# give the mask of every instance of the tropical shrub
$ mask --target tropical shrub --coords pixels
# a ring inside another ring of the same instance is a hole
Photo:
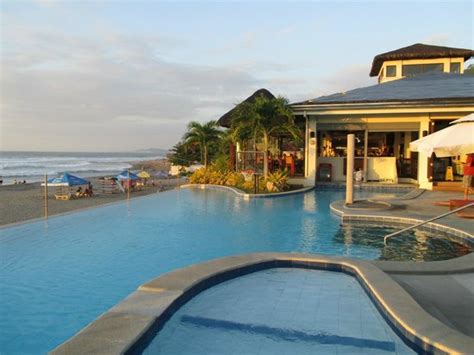
[[[248,181],[244,180],[243,181],[238,187],[243,190],[244,190],[249,193],[253,193],[254,191],[254,185],[255,183],[253,179]],[[259,177],[257,182],[258,184],[258,189],[257,193],[264,193],[266,190],[266,183],[264,178],[263,177]],[[242,173],[241,176],[243,176]]]
[[[223,173],[227,172],[229,169],[229,156],[224,154],[219,154],[212,164],[212,167],[219,171]]]
[[[245,182],[244,178],[242,174],[237,172],[229,172],[227,175],[227,179],[225,185],[230,186],[237,187],[243,185],[244,181]]]
[[[197,170],[191,175],[189,177],[189,182],[193,184],[209,184],[230,186],[238,188],[252,194],[254,190],[254,183],[253,179],[248,181],[245,180],[243,174],[240,172],[226,171],[220,171],[213,165],[206,168],[201,168]],[[284,171],[278,171],[269,174],[267,180],[259,176],[258,183],[258,192],[279,192],[288,190],[289,187],[288,182],[288,173],[285,169]]]
[[[266,182],[265,186],[268,191],[271,192],[278,192],[285,191],[289,189],[288,178],[288,171],[286,170],[279,170],[272,173],[269,173]]]
[[[189,177],[189,182],[193,184],[204,184],[208,183],[208,170],[204,168],[200,168],[195,171]]]
[[[216,168],[212,166],[207,168],[201,168],[195,171],[189,178],[189,182],[195,184],[208,184],[223,185],[227,185],[229,177],[232,173],[226,171],[222,172],[216,169]]]

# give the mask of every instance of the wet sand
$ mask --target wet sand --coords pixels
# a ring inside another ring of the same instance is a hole
[[[37,218],[44,217],[44,190],[39,183],[31,183],[22,185],[8,185],[0,186],[0,225],[15,223]],[[66,212],[88,208],[126,199],[127,197],[125,193],[103,194],[97,194],[93,197],[85,197],[66,201],[56,200],[54,196],[55,188],[50,188],[48,192],[48,208],[50,216]],[[155,179],[156,185],[143,188],[141,191],[132,192],[129,197],[134,198],[159,192],[161,184],[165,190],[174,188],[178,185],[184,183],[184,179],[163,179],[161,180]],[[94,188],[99,186],[96,179],[90,178]]]

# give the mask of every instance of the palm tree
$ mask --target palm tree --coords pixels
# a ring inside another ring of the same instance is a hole
[[[216,121],[211,120],[211,121],[202,124],[198,122],[193,121],[188,124],[188,130],[185,134],[183,138],[186,143],[189,144],[195,143],[199,145],[201,153],[201,162],[204,162],[205,167],[209,166],[208,165],[209,149],[210,145],[214,144],[219,140],[222,133],[219,129]]]
[[[269,143],[271,135],[289,133],[295,140],[301,140],[301,132],[294,122],[294,118],[287,99],[283,97],[271,98],[260,95],[252,102],[244,102],[238,105],[232,120],[232,128],[237,136],[242,131],[250,131],[253,138],[254,150],[256,150],[256,142],[261,139],[263,145],[264,157],[264,177],[267,178],[268,172],[268,159],[267,152],[269,148]]]

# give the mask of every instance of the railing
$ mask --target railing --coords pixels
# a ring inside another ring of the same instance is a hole
[[[387,240],[392,237],[400,234],[418,227],[433,221],[447,216],[458,212],[469,207],[474,207],[474,202],[468,204],[442,214],[427,220],[419,223],[412,226],[407,227],[403,229],[384,236],[384,242],[385,246],[387,244]]]

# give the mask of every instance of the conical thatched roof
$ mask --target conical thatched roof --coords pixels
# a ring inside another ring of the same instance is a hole
[[[243,101],[241,102],[246,102],[253,103],[257,97],[262,96],[271,99],[275,98],[275,97],[271,92],[264,88],[263,88],[261,89],[260,89],[255,92],[250,96]],[[228,128],[230,127],[233,116],[233,115],[236,111],[236,107],[235,107],[229,111],[219,118],[218,123],[218,125],[224,127]]]
[[[462,57],[466,60],[470,58],[474,55],[474,51],[470,49],[454,48],[417,43],[407,47],[400,48],[396,50],[380,54],[374,57],[370,74],[370,76],[378,76],[380,70],[384,61],[395,60],[422,59],[445,58]]]

